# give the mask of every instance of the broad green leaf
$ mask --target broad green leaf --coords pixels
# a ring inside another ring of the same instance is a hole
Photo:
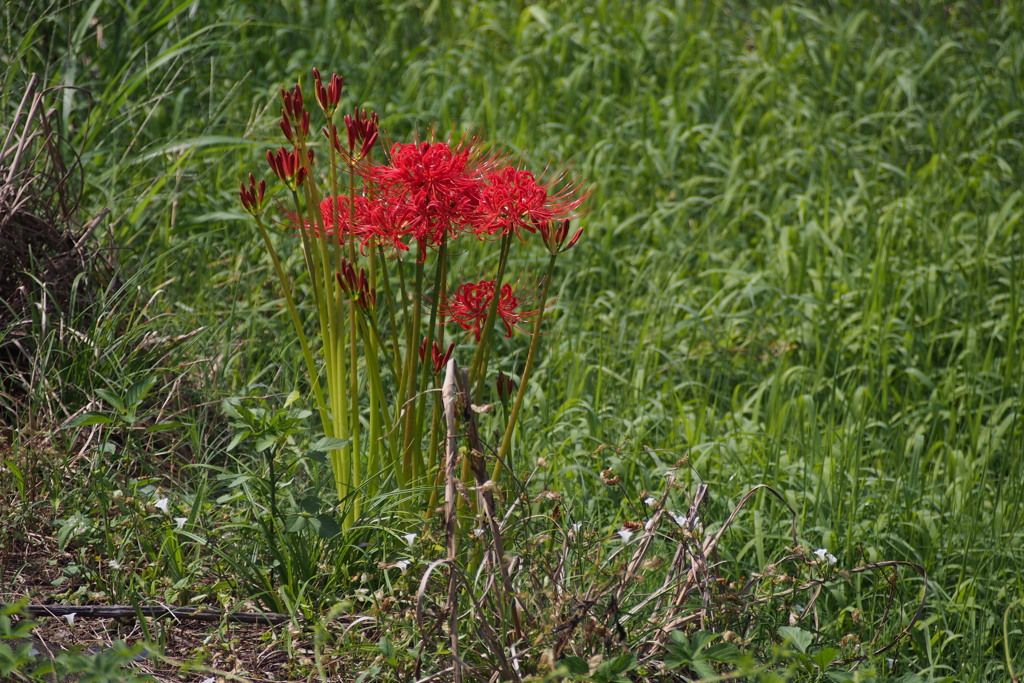
[[[323,539],[327,540],[336,537],[341,533],[341,529],[334,517],[326,512],[315,516],[315,518],[319,523],[317,530],[318,535]]]
[[[701,678],[712,678],[717,677],[718,673],[709,662],[702,659],[696,659],[690,664],[690,668]]]
[[[694,654],[695,658],[706,645],[716,639],[719,635],[712,632],[706,631],[697,631],[690,636],[691,648],[692,646],[691,652]]]
[[[254,448],[256,452],[263,452],[275,444],[277,438],[276,435],[271,434],[269,435],[263,435],[257,440]]]
[[[186,426],[184,423],[176,421],[165,421],[163,422],[156,423],[144,429],[146,433],[153,433],[182,428]]]
[[[711,661],[731,663],[735,662],[740,658],[741,654],[739,650],[734,644],[727,642],[719,642],[711,645],[700,653],[704,658]]]
[[[636,658],[633,653],[626,652],[614,658],[606,660],[600,664],[594,673],[594,678],[607,681],[618,680],[619,675],[636,668],[637,664]]]
[[[813,640],[813,634],[797,627],[792,627],[787,626],[778,628],[778,633],[784,640],[790,642],[800,653],[806,653]]]
[[[97,389],[95,393],[109,405],[119,412],[125,412],[125,407],[120,398],[112,392],[106,389]]]
[[[350,440],[333,437],[323,437],[311,446],[311,450],[323,452],[340,449],[346,447],[350,442]]]
[[[589,674],[589,666],[586,660],[577,656],[568,656],[559,661],[559,666],[563,667],[570,676],[585,676]]]
[[[94,412],[88,412],[79,416],[68,422],[65,426],[69,428],[92,425],[99,424],[111,424],[114,420],[109,416],[102,413]]]
[[[126,391],[125,404],[127,407],[137,406],[148,394],[157,381],[157,377],[147,377],[132,384]]]
[[[832,661],[838,658],[841,653],[839,649],[829,647],[827,648],[823,648],[812,656],[810,659],[822,669],[826,669]]]

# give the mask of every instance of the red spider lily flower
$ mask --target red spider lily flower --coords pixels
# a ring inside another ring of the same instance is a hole
[[[247,189],[244,182],[240,182],[240,196],[243,207],[249,214],[255,217],[263,211],[266,186],[266,180],[261,180],[257,185],[253,174],[249,173],[249,186]]]
[[[467,283],[460,286],[455,296],[448,299],[442,307],[442,313],[465,330],[471,332],[478,343],[481,339],[484,326],[494,294],[495,281],[482,281],[477,283]],[[497,313],[506,329],[505,338],[511,337],[514,329],[519,329],[520,324],[533,318],[539,311],[520,311],[520,303],[510,284],[504,284],[501,288],[498,301]]]
[[[350,209],[350,197],[345,195],[334,197],[325,197],[320,204],[320,210],[324,228],[324,234],[320,235],[315,226],[307,226],[313,229],[317,236],[344,244],[348,238],[355,235],[353,215],[358,212],[358,208],[354,211]],[[356,197],[356,207],[360,204],[361,197]]]
[[[556,255],[570,249],[579,239],[583,231],[583,226],[579,227],[570,239],[566,242],[569,233],[571,221],[567,219],[562,221],[544,222],[538,225],[538,230],[546,247],[551,255]]]
[[[307,174],[306,167],[301,164],[297,151],[282,147],[275,153],[271,151],[267,151],[267,161],[275,173],[290,190],[294,191],[301,186]],[[308,163],[311,167],[313,160],[313,150],[308,150]]]
[[[481,193],[473,219],[473,230],[482,239],[489,236],[503,236],[513,231],[522,241],[522,231],[535,232],[541,224],[552,221],[569,219],[577,216],[580,208],[589,195],[563,173],[558,173],[541,183],[528,171],[508,167],[487,175],[487,184]]]
[[[351,207],[349,195],[341,195],[333,199],[329,197],[322,199],[320,207],[325,232],[316,236],[337,241],[343,244],[350,238],[358,239],[361,244],[360,251],[364,254],[376,248],[391,249],[393,254],[409,250],[409,243],[414,237],[405,218],[403,208],[378,197],[356,196]],[[314,226],[304,225],[305,229],[315,231]]]
[[[316,98],[320,107],[328,118],[332,117],[338,106],[343,85],[343,78],[336,73],[332,74],[329,84],[325,87],[322,80],[320,72],[317,68],[313,68],[312,71],[314,79],[314,87]]]
[[[435,339],[431,346],[431,364],[435,374],[440,373],[445,367],[452,354],[455,346],[454,342],[450,343],[446,351],[442,352],[442,348]],[[427,339],[425,336],[418,348],[418,354],[421,362],[426,362],[426,355]]]
[[[349,155],[354,157],[357,144],[359,148],[358,158],[364,158],[369,155],[378,138],[379,132],[379,124],[378,115],[374,112],[369,112],[356,108],[351,116],[345,114],[344,121],[347,132]]]
[[[367,199],[359,206],[360,210],[354,231],[361,240],[364,252],[367,248],[382,248],[391,250],[392,256],[402,252],[409,251],[411,243],[417,236],[414,221],[410,221],[408,208],[383,196],[377,196]]]
[[[544,212],[547,198],[547,190],[537,183],[532,173],[518,170],[512,167],[507,167],[496,172],[490,173],[486,176],[487,183],[481,191],[472,222],[474,231],[479,237],[492,236],[501,236],[513,232],[522,239],[521,230],[534,231],[535,216]]]
[[[407,215],[413,233],[428,246],[437,246],[448,237],[453,237],[463,230],[476,206],[483,185],[482,178],[500,162],[496,157],[483,157],[472,141],[463,141],[454,145],[444,142],[425,142],[410,144],[395,144],[392,148],[390,165],[371,166],[366,173],[367,179],[377,184],[384,194],[407,207]]]

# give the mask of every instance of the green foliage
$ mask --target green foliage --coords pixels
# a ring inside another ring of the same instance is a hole
[[[667,651],[664,660],[664,669],[670,671],[682,668],[689,669],[698,676],[705,678],[718,675],[711,662],[736,664],[740,658],[740,652],[734,644],[725,641],[713,642],[720,639],[718,634],[698,630],[689,637],[681,631],[673,631],[670,635],[671,642],[665,646]]]
[[[37,624],[29,619],[19,616],[19,605],[0,606],[0,675],[6,680],[33,682],[42,682],[54,680],[73,680],[85,683],[143,682],[156,680],[151,676],[131,669],[132,665],[142,650],[141,646],[130,647],[122,642],[115,643],[112,647],[101,652],[62,651],[52,656],[45,655],[32,639],[32,633]]]
[[[824,589],[816,605],[829,638],[802,643],[783,612],[753,628],[738,649],[766,666],[749,675],[760,680],[1005,680],[1021,633],[1002,614],[1024,597],[1021,392],[1022,112],[1019,83],[1024,64],[1024,21],[1019,3],[794,2],[330,2],[138,5],[7,3],[0,56],[7,71],[0,110],[11,111],[29,71],[78,89],[54,92],[55,124],[82,158],[84,215],[113,210],[97,240],[116,249],[125,275],[101,298],[102,317],[33,322],[41,350],[33,383],[4,382],[0,395],[5,424],[39,434],[50,423],[77,420],[47,448],[16,437],[0,455],[0,495],[18,502],[3,513],[1,553],[27,528],[52,528],[74,559],[63,568],[65,599],[81,599],[88,586],[119,596],[233,603],[254,598],[279,607],[346,601],[371,610],[375,591],[403,590],[420,578],[374,567],[408,556],[402,534],[423,531],[421,521],[393,515],[395,499],[378,499],[373,517],[393,533],[377,546],[322,536],[313,522],[338,502],[323,493],[318,429],[282,407],[293,387],[306,392],[284,301],[274,297],[272,264],[235,201],[237,184],[276,135],[274,92],[315,65],[347,76],[345,109],[361,104],[389,114],[383,124],[397,140],[437,122],[439,131],[478,129],[529,153],[530,163],[568,158],[597,188],[584,242],[558,264],[556,301],[513,447],[513,470],[522,479],[543,458],[528,495],[559,491],[576,518],[605,538],[645,510],[638,490],[657,490],[666,467],[685,456],[713,491],[703,518],[720,522],[751,484],[772,483],[796,510],[802,544],[827,548],[839,559],[835,572],[885,558],[915,561],[927,568],[931,588],[924,616],[901,645],[852,671],[821,668],[835,635],[885,613],[884,576],[857,575]],[[737,581],[783,556],[789,543],[787,513],[758,497],[723,535],[720,561]],[[677,672],[732,666],[712,659],[690,632],[687,644],[669,641]],[[494,369],[511,374],[525,364],[525,347],[510,343],[495,350]],[[229,450],[249,422],[201,406],[237,400],[254,414],[253,430]],[[303,255],[272,234],[288,272],[299,273]],[[400,654],[414,643],[412,618],[389,636]],[[441,557],[437,538],[422,539],[418,559]],[[565,653],[566,676],[585,676],[578,654]],[[921,584],[900,588],[902,620]],[[612,469],[629,487],[602,484],[603,469]],[[314,559],[331,570],[304,584]],[[351,634],[352,652],[381,654]],[[155,379],[134,406],[129,393]],[[538,265],[525,255],[510,273]],[[173,515],[152,507],[167,495]]]

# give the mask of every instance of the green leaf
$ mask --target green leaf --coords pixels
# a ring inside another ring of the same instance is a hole
[[[813,634],[797,627],[791,627],[787,626],[778,628],[778,633],[784,640],[789,642],[801,653],[806,653],[813,640]]]
[[[686,648],[687,652],[692,652],[692,648],[689,639],[685,633],[685,632],[678,630],[674,630],[670,632],[669,637],[672,642]]]
[[[713,678],[717,676],[717,672],[710,663],[702,659],[696,659],[690,664],[690,668],[701,678]]]
[[[696,658],[706,645],[716,639],[719,635],[712,632],[700,630],[692,634],[690,640],[692,648],[691,651]]]
[[[242,417],[238,410],[238,405],[227,399],[221,402],[221,409],[228,417],[236,419],[242,419]]]
[[[342,439],[334,437],[323,437],[311,446],[311,450],[323,452],[334,450],[338,450],[345,447],[350,443],[350,439]]]
[[[107,415],[97,412],[88,412],[78,416],[65,425],[66,428],[71,428],[99,424],[111,424],[115,420]]]
[[[378,646],[385,660],[392,660],[395,656],[395,647],[387,637],[383,637],[378,641]]]
[[[276,435],[262,435],[257,441],[255,445],[255,452],[262,452],[273,446],[276,440]]]
[[[818,665],[821,669],[827,669],[832,661],[838,658],[841,653],[838,649],[829,647],[822,649],[811,657],[811,661]]]
[[[148,377],[133,384],[126,390],[125,405],[131,407],[139,405],[153,387],[157,381],[157,377]]]
[[[589,666],[586,660],[577,656],[567,656],[557,663],[571,676],[587,676],[589,673]]]
[[[692,658],[688,650],[684,651],[680,646],[669,646],[667,654],[663,662],[663,666],[666,671],[672,671],[690,663]]]
[[[319,522],[319,526],[317,532],[320,538],[327,540],[335,537],[341,534],[341,529],[334,517],[326,512],[315,516]]]
[[[236,432],[233,436],[232,439],[226,448],[226,452],[231,452],[239,443],[250,435],[250,431],[246,430]]]
[[[323,451],[310,450],[305,452],[302,457],[308,458],[312,460],[321,464],[327,464],[328,460]]]
[[[153,433],[172,430],[182,428],[186,426],[184,423],[176,421],[165,421],[156,423],[144,429],[146,433]]]
[[[96,394],[112,407],[119,412],[125,412],[125,408],[120,398],[112,392],[106,389],[97,389]]]
[[[619,681],[620,675],[636,668],[637,664],[636,658],[634,654],[627,652],[609,660],[606,660],[598,666],[594,673],[595,680],[608,681]]]
[[[295,516],[286,522],[287,526],[287,531],[293,533],[297,533],[302,531],[311,526],[318,526],[314,524],[311,524],[311,520],[308,516],[299,514]]]
[[[700,654],[706,659],[712,661],[730,663],[737,662],[741,655],[739,650],[734,644],[726,642],[720,642],[711,645]]]

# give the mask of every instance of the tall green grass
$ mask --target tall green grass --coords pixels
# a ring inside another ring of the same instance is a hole
[[[112,209],[108,238],[125,269],[148,294],[159,291],[148,326],[173,337],[203,327],[188,353],[207,361],[183,373],[204,401],[253,394],[278,398],[303,385],[296,350],[280,344],[289,323],[270,283],[269,262],[236,201],[237,180],[251,170],[263,175],[262,151],[275,143],[276,92],[316,66],[346,76],[345,103],[376,108],[395,141],[436,124],[441,132],[475,130],[527,153],[534,167],[569,157],[596,188],[583,242],[559,264],[560,291],[527,404],[513,468],[527,472],[539,456],[549,461],[546,485],[562,492],[581,515],[611,530],[632,514],[631,502],[600,482],[599,471],[610,466],[635,490],[658,490],[665,467],[685,455],[712,489],[712,508],[727,511],[751,484],[771,483],[798,512],[803,543],[831,550],[845,566],[887,558],[920,562],[930,575],[927,616],[896,655],[894,673],[917,672],[927,679],[996,680],[1007,677],[1002,613],[1024,597],[1019,568],[1023,560],[1021,321],[1024,19],[1018,3],[582,2],[231,3],[56,4],[38,19],[12,3],[3,8],[10,30],[2,37],[9,71],[1,101],[8,106],[28,70],[42,72],[58,90],[54,101],[70,144],[81,152],[87,210]],[[788,520],[775,505],[755,500],[734,531],[728,561],[764,565],[784,547]],[[85,388],[130,383],[135,374],[73,358],[51,375]],[[203,462],[224,457],[221,427],[201,416],[184,429]],[[509,344],[500,363],[521,368],[526,351]],[[199,468],[179,472],[185,490],[204,487]],[[279,248],[297,268],[301,256],[284,233]],[[132,349],[116,350],[126,367],[146,367]],[[1007,643],[1020,643],[1020,628],[1010,619]]]

